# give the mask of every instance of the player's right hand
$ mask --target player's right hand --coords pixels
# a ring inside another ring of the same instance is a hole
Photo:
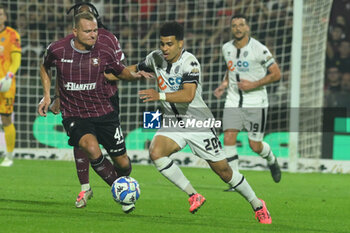
[[[138,75],[139,75],[140,78],[150,79],[154,78],[154,74],[152,73],[147,72],[143,71],[139,71],[135,74]]]
[[[43,97],[40,101],[38,105],[38,109],[37,111],[40,116],[45,116],[45,117],[47,116],[48,108],[51,102],[51,101],[50,97]]]
[[[219,99],[223,94],[225,92],[225,88],[220,85],[219,87],[215,89],[214,94],[215,97]]]

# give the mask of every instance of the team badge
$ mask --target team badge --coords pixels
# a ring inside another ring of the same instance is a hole
[[[248,51],[245,51],[243,54],[244,57],[247,57],[248,55]]]
[[[99,65],[100,61],[100,59],[98,58],[92,58],[91,61],[92,65],[95,66]]]

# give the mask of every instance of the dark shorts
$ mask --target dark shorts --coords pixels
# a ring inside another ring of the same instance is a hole
[[[118,114],[116,112],[112,112],[108,114],[100,117],[88,118],[71,117],[67,118],[62,121],[64,127],[69,137],[68,143],[72,146],[79,146],[79,140],[86,134],[91,134],[95,135],[99,143],[106,149],[107,153],[111,156],[118,156],[122,155],[126,153],[125,141],[120,125]]]

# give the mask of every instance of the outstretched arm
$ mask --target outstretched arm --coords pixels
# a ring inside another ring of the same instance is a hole
[[[123,70],[120,74],[116,75],[115,75],[112,73],[104,73],[105,76],[108,80],[113,81],[121,80],[130,81],[138,80],[142,78],[144,78],[148,79],[153,77],[154,76],[150,73],[143,71],[137,71],[136,65],[132,66],[129,66],[123,69]]]
[[[143,102],[156,101],[161,100],[173,103],[190,103],[194,99],[196,91],[197,85],[194,83],[186,83],[183,85],[183,89],[180,90],[175,92],[169,93],[158,93],[156,90],[152,89],[148,89],[139,91],[140,99],[144,100],[143,101]]]

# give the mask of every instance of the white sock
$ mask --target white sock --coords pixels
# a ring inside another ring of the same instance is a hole
[[[262,202],[256,197],[255,193],[247,181],[241,173],[237,172],[234,171],[232,178],[228,183],[247,200],[251,205],[254,210],[262,206]]]
[[[261,157],[267,160],[268,165],[272,165],[275,161],[275,157],[270,147],[267,143],[263,141],[262,144],[263,144],[263,148],[260,154]]]
[[[166,157],[162,157],[154,161],[154,163],[156,167],[161,173],[163,175],[178,187],[189,195],[191,195],[197,193],[190,183],[190,182],[184,175],[181,170],[170,158]]]
[[[233,171],[237,171],[239,170],[238,161],[238,155],[236,145],[232,146],[224,146],[224,151],[229,164]]]
[[[13,152],[7,152],[5,156],[7,159],[13,160]]]
[[[81,187],[81,191],[88,191],[90,188],[90,184],[88,183],[86,184],[82,184]]]

